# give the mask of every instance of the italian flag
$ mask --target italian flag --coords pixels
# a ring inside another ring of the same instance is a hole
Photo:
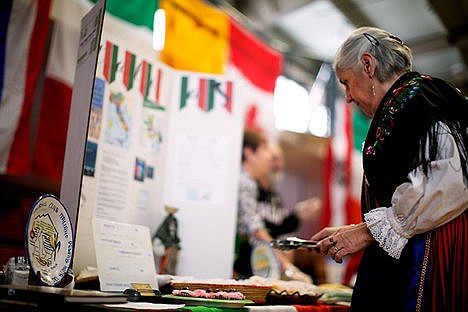
[[[106,79],[107,83],[112,83],[116,78],[116,74],[118,67],[118,53],[119,49],[118,46],[108,41],[106,43],[104,65],[104,76]]]
[[[157,106],[161,105],[161,87],[162,83],[163,71],[161,68],[156,68],[154,76],[153,75],[153,65],[145,60],[143,60],[141,64],[141,76],[140,87],[139,89],[141,94],[145,100],[149,100],[151,102],[155,102]],[[154,86],[152,85],[154,82]],[[151,92],[153,90],[154,92]]]
[[[198,104],[199,108],[203,111],[208,112],[212,110],[214,106],[214,81],[211,79],[200,79],[199,82],[199,89]]]
[[[152,64],[147,62],[148,61],[144,60],[142,61],[141,70],[141,74],[140,91],[141,95],[146,99],[148,96],[150,88],[151,82],[151,80]]]
[[[179,109],[183,109],[191,103],[196,104],[199,109],[204,112],[210,112],[216,107],[223,107],[227,112],[232,112],[232,101],[233,83],[229,80],[223,81],[215,79],[201,78],[196,75],[191,76],[181,76]]]
[[[126,51],[125,56],[124,73],[123,80],[125,87],[126,85],[127,90],[129,90],[133,88],[135,74],[135,70],[136,56],[128,51]]]

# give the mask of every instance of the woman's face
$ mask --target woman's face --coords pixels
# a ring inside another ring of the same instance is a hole
[[[364,70],[356,72],[351,69],[337,71],[337,75],[339,80],[345,89],[345,99],[348,104],[354,103],[365,115],[372,118],[377,108],[375,96],[372,91],[372,81],[369,76],[369,75],[364,72]]]

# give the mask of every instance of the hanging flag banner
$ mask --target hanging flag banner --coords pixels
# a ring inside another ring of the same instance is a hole
[[[31,112],[38,80],[39,74],[42,69],[49,25],[49,11],[51,0],[11,0],[2,1],[0,19],[0,38],[0,89],[0,174],[13,175],[26,175],[31,174],[31,122]]]
[[[277,77],[281,74],[282,70],[283,58],[282,54],[276,51],[263,42],[250,32],[244,28],[231,18],[230,21],[230,63],[240,71],[242,75],[248,79],[253,84],[264,91],[273,93],[275,86]]]
[[[240,25],[232,19],[230,19],[230,63],[228,68],[229,74],[239,85],[238,90],[243,90],[237,95],[243,108],[244,113],[245,127],[252,128],[262,131],[270,138],[274,140],[277,135],[274,118],[273,109],[273,94],[276,84],[276,80],[282,71],[283,56]]]
[[[62,175],[69,118],[73,83],[77,59],[78,44],[80,40],[80,19],[91,9],[91,5],[83,5],[83,1],[54,0],[51,9],[50,19],[52,20],[49,53],[45,70],[44,83],[36,142],[32,164],[33,168],[33,174],[42,177],[58,182],[62,180]]]
[[[118,46],[108,41],[107,40],[105,49],[106,49],[105,55],[104,66],[104,76],[106,79],[107,83],[112,83],[115,79],[116,73],[118,66],[117,60],[118,52]]]
[[[133,87],[135,72],[135,65],[136,59],[135,55],[127,51],[125,53],[124,74],[124,84],[128,90],[132,89]],[[141,63],[138,65],[141,66]]]
[[[360,111],[348,105],[342,101],[338,101],[336,105],[335,131],[330,141],[325,162],[324,179],[324,210],[322,216],[322,226],[338,226],[346,224],[356,224],[361,222],[360,205],[360,191],[363,171],[362,166],[362,147],[369,125],[369,121],[364,117]]]
[[[200,0],[160,0],[160,7],[165,10],[166,18],[166,29],[165,44],[164,48],[161,52],[161,61],[176,69],[217,74],[223,74],[228,59],[229,39],[229,19],[227,15],[218,9]]]
[[[221,107],[227,111],[232,113],[232,100],[233,84],[231,80],[223,81],[214,79],[202,78],[195,76],[182,76],[180,84],[180,95],[179,108],[182,109],[189,105],[196,105],[201,111],[208,112],[212,111],[216,107]]]
[[[157,67],[146,59],[140,57],[130,50],[123,49],[113,42],[107,41],[105,51],[102,70],[102,74],[108,84],[112,84],[117,80],[124,85],[127,91],[131,90],[135,86],[144,99],[147,106],[153,106],[163,110],[165,109],[160,100],[163,74],[161,67]]]

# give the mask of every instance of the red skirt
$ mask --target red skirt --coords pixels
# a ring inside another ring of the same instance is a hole
[[[424,311],[468,311],[468,219],[467,210],[463,214],[446,224],[432,231],[432,240],[429,258],[429,264],[426,288],[424,292]]]

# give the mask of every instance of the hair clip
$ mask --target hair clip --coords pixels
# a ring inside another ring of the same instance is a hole
[[[371,44],[375,47],[379,45],[380,44],[378,40],[372,35],[368,33],[363,33],[363,36],[367,39],[368,39]]]
[[[392,35],[390,35],[389,38],[397,42],[402,45],[404,45],[404,43],[401,39],[396,36]]]

